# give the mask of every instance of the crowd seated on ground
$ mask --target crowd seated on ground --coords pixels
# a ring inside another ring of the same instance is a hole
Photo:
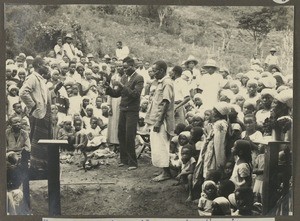
[[[293,76],[281,72],[276,59],[269,56],[263,65],[256,57],[249,61],[249,68],[242,73],[233,73],[225,67],[219,67],[215,60],[199,61],[191,55],[183,63],[168,67],[170,77],[174,82],[176,127],[170,142],[170,167],[173,178],[178,180],[177,185],[187,185],[187,201],[197,201],[199,216],[220,215],[260,215],[262,206],[264,170],[266,146],[265,140],[271,137],[275,109],[283,110],[285,119],[292,119],[292,102]],[[104,85],[109,85],[113,88],[115,83],[124,73],[122,60],[131,55],[128,47],[122,45],[122,42],[118,42],[116,53],[96,59],[92,53],[85,54],[78,48],[74,46],[72,35],[68,34],[63,38],[58,38],[57,43],[44,59],[50,72],[43,76],[51,95],[51,112],[53,139],[68,140],[70,146],[60,149],[63,154],[71,154],[75,152],[90,153],[99,149],[110,148],[118,154],[117,126],[120,100],[106,95]],[[25,211],[16,208],[20,200],[17,196],[21,195],[16,189],[20,190],[22,178],[20,174],[30,157],[30,123],[28,111],[19,96],[19,91],[33,70],[32,64],[34,57],[21,52],[13,59],[6,60],[6,110],[7,127],[6,131],[9,199],[12,214],[20,214]],[[144,88],[141,95],[139,118],[137,129],[140,134],[147,134],[144,119],[158,83],[148,61],[132,56],[135,64],[136,72],[144,78]],[[145,142],[138,134],[135,143],[140,146]],[[84,161],[87,166],[92,161]],[[284,149],[281,155],[288,154]],[[19,174],[17,178],[9,175]]]

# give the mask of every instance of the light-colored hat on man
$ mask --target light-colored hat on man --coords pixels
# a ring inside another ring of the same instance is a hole
[[[73,39],[72,34],[68,33],[69,34],[66,34],[65,38],[68,38]]]
[[[212,59],[208,59],[206,63],[207,64],[205,64],[201,67],[213,67],[218,68],[217,63],[216,61]]]
[[[194,62],[196,66],[198,63],[198,62],[194,56],[192,55],[190,55],[186,61],[183,63],[186,65],[190,62]]]
[[[273,46],[270,50],[270,52],[274,51],[275,53],[277,51]]]

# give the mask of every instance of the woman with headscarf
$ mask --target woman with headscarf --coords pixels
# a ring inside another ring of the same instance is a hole
[[[210,170],[217,170],[224,167],[226,162],[226,142],[228,126],[227,120],[227,116],[229,113],[230,108],[228,103],[224,102],[219,102],[214,105],[213,112],[213,128],[207,136],[204,144],[201,149],[193,178],[193,185],[199,185],[199,182],[203,181],[203,178],[206,178],[207,172]]]

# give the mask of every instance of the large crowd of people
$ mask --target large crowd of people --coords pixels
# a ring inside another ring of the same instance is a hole
[[[164,60],[158,60],[151,65],[149,61],[132,56],[128,47],[119,41],[114,55],[96,59],[92,53],[83,54],[81,43],[74,44],[72,34],[68,34],[62,38],[58,38],[57,43],[46,57],[26,55],[22,53],[6,61],[6,87],[7,91],[6,116],[7,121],[6,138],[7,143],[8,205],[8,214],[23,214],[29,211],[20,206],[22,192],[20,188],[29,168],[36,172],[47,170],[47,150],[38,145],[38,139],[56,139],[68,140],[69,145],[62,148],[62,152],[71,153],[81,151],[86,157],[88,152],[107,147],[120,154],[119,167],[126,167],[129,171],[139,169],[135,148],[137,144],[142,143],[141,134],[150,136],[151,157],[153,165],[162,169],[162,173],[155,176],[152,181],[159,182],[173,178],[178,180],[177,185],[184,184],[187,188],[187,201],[198,201],[198,211],[200,216],[215,215],[257,215],[262,214],[265,154],[268,141],[275,139],[289,140],[292,120],[293,84],[293,76],[281,73],[275,48],[271,49],[265,61],[261,62],[255,53],[249,60],[249,68],[243,73],[233,73],[225,67],[220,67],[214,58],[199,62],[192,54],[181,64],[169,68]],[[287,159],[291,151],[288,145],[280,150],[280,159]],[[92,161],[83,161],[84,168]]]

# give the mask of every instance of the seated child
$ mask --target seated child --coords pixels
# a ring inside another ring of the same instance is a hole
[[[229,180],[232,175],[233,170],[235,163],[233,161],[229,161],[227,162],[226,163],[224,169],[224,171],[222,175],[222,180]]]
[[[73,127],[72,126],[72,120],[71,116],[67,116],[63,122],[63,127],[59,129],[57,139],[62,140],[68,140],[68,143],[71,144],[66,147],[62,147],[62,150],[66,150],[70,151],[74,150],[73,145],[75,139],[74,134],[75,136],[75,131]]]
[[[230,180],[224,180],[220,181],[218,188],[218,195],[222,197],[226,197],[224,198],[228,199],[229,195],[233,193],[234,193],[235,189],[235,184]]]
[[[76,113],[79,113],[80,111],[80,109],[82,98],[79,94],[79,89],[77,84],[74,84],[72,87],[72,95],[73,96],[69,97],[70,106],[68,110],[68,115],[69,115],[73,116],[75,112]]]
[[[199,113],[197,113],[197,115],[196,113],[192,119],[192,123],[190,124],[194,127],[203,127],[204,123],[204,121],[202,117],[201,117]]]
[[[195,167],[196,161],[191,155],[192,147],[190,144],[187,144],[183,146],[181,150],[181,159],[182,163],[181,167],[181,171],[177,176],[176,178],[179,180],[178,184],[183,183],[187,183],[188,191],[188,199],[187,197],[186,201],[192,201],[192,185],[193,175]]]
[[[194,118],[195,112],[194,111],[190,111],[186,113],[186,119],[188,125],[189,123],[189,126],[192,122],[193,116]]]
[[[28,118],[25,114],[22,109],[22,105],[19,101],[18,103],[14,103],[13,106],[13,112],[11,116],[9,117],[17,116],[27,121],[28,125],[30,125],[29,119]]]
[[[194,151],[193,155],[196,161],[198,161],[199,155],[202,148],[204,144],[204,136],[203,128],[196,126],[191,129],[191,136],[190,145],[191,143],[194,147]]]
[[[8,116],[12,115],[14,111],[13,110],[13,106],[15,103],[19,103],[20,102],[20,98],[18,94],[19,92],[19,88],[15,85],[14,84],[8,87],[8,92],[9,92],[7,96],[7,114]]]
[[[245,117],[245,115],[247,115],[251,114],[255,114],[256,108],[256,104],[247,100],[246,100],[243,105],[242,110],[242,111]]]
[[[178,153],[179,152],[178,147],[179,146],[178,141],[178,136],[176,136],[172,138],[170,142],[170,169],[175,170],[177,173],[180,170],[182,162],[181,161],[179,158]]]
[[[82,117],[87,116],[86,109],[86,108],[90,103],[90,98],[86,96],[85,95],[82,99],[81,109],[80,110],[80,114]]]
[[[214,199],[212,203],[212,211],[211,215],[214,216],[222,216],[231,215],[231,213],[230,202],[224,197],[218,197]]]
[[[87,105],[85,111],[86,109],[86,116],[83,116],[82,118],[83,124],[85,129],[88,129],[92,126],[90,125],[91,117],[95,116],[93,115],[93,111],[94,107],[91,105]]]
[[[102,98],[99,96],[98,96],[95,101],[94,114],[95,117],[100,118],[102,115],[102,111],[101,107],[102,103]]]
[[[251,187],[241,187],[236,189],[234,195],[237,208],[236,212],[231,215],[244,216],[256,216],[261,215],[261,205],[262,204],[254,203],[254,196]]]
[[[198,212],[200,216],[211,216],[212,210],[212,205],[213,201],[217,196],[217,187],[214,181],[210,180],[208,180],[204,182],[202,186],[202,191],[201,196],[199,200],[198,207]]]
[[[87,139],[88,137],[87,149],[90,150],[94,150],[98,149],[98,148],[102,143],[106,143],[106,137],[105,137],[101,134],[101,130],[98,124],[100,123],[96,117],[92,117],[90,121],[91,127],[92,128],[86,129]]]
[[[185,130],[186,125],[182,123],[178,123],[175,128],[174,132],[177,136],[182,132]]]

